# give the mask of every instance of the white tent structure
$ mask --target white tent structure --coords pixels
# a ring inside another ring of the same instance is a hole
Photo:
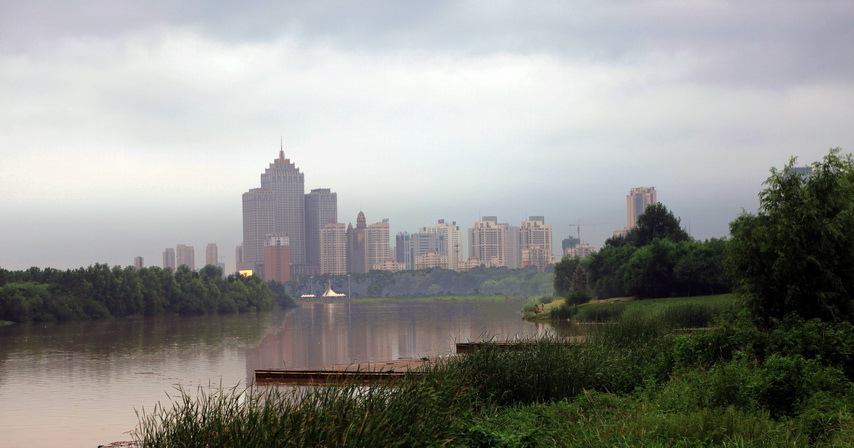
[[[322,297],[346,297],[346,294],[343,294],[337,293],[332,289],[331,284],[331,279],[330,282],[328,286],[324,292],[321,296]]]

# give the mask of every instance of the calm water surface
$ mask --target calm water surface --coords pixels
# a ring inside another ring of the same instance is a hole
[[[120,440],[131,440],[128,434],[137,424],[136,410],[151,410],[157,402],[169,402],[178,387],[191,390],[210,386],[244,386],[252,382],[254,369],[308,367],[451,354],[454,342],[477,341],[493,336],[502,339],[533,336],[550,330],[536,324],[520,321],[520,301],[494,302],[395,302],[363,303],[303,303],[296,310],[246,315],[121,320],[37,325],[13,325],[0,328],[0,446],[65,447],[93,447]]]

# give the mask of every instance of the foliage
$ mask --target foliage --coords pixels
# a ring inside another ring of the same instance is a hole
[[[663,204],[657,203],[647,207],[639,217],[637,225],[628,231],[625,237],[615,237],[608,240],[602,250],[589,256],[571,270],[555,268],[555,292],[560,295],[564,285],[571,284],[571,279],[568,275],[580,267],[587,272],[591,294],[600,298],[620,296],[657,297],[693,296],[725,293],[731,291],[731,282],[724,268],[727,246],[727,241],[719,239],[693,241],[680,226],[680,222]],[[573,302],[580,303],[580,298]]]
[[[581,258],[575,257],[564,256],[559,262],[554,265],[554,294],[562,297],[566,297],[570,293],[575,273],[578,267],[581,263]]]
[[[655,203],[646,207],[641,215],[639,215],[635,226],[628,230],[625,236],[616,236],[606,240],[605,247],[619,247],[623,246],[642,247],[650,244],[657,239],[666,239],[674,242],[691,241],[690,237],[681,227],[680,219],[674,216],[663,203]]]
[[[841,156],[838,149],[832,149],[823,161],[814,163],[806,176],[794,168],[794,157],[781,171],[772,167],[771,176],[763,183],[767,188],[760,193],[760,209],[756,215],[743,214],[730,224],[732,234],[730,264],[740,292],[757,321],[768,327],[791,312],[807,319],[814,318],[830,321],[854,321],[854,278],[851,274],[851,267],[854,263],[854,175],[854,160],[851,155]]]
[[[223,276],[221,269],[215,266],[207,266],[197,273],[183,265],[174,272],[156,267],[138,269],[96,264],[90,267],[64,271],[34,268],[24,271],[7,272],[3,275],[7,281],[0,289],[0,320],[19,322],[90,318],[95,319],[135,315],[190,314],[201,314],[266,310],[273,306],[273,292],[259,277]],[[279,289],[276,299],[283,307],[294,303]]]
[[[412,271],[391,272],[374,270],[366,274],[334,275],[326,274],[289,282],[285,284],[285,292],[294,297],[298,297],[311,291],[317,294],[317,286],[331,284],[334,290],[340,292],[350,292],[351,297],[418,297],[448,295],[547,295],[552,293],[553,277],[551,273],[538,272],[535,268],[517,269],[480,267],[464,272],[435,268]]]

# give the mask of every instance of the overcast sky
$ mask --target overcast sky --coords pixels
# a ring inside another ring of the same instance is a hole
[[[697,238],[725,237],[730,223],[741,211],[756,212],[758,194],[771,166],[781,167],[794,155],[803,165],[820,159],[832,147],[854,150],[854,2],[840,1],[379,1],[290,1],[275,2],[78,0],[72,1],[0,0],[0,266],[7,269],[38,267],[74,268],[98,262],[125,266],[140,254],[148,265],[161,265],[162,249],[182,243],[195,246],[198,266],[204,262],[204,245],[215,241],[229,269],[234,265],[234,247],[242,241],[241,194],[260,185],[259,175],[277,155],[282,137],[285,154],[305,173],[306,189],[329,188],[338,193],[340,222],[351,222],[362,209],[370,223],[389,217],[393,233],[433,224],[438,219],[455,220],[464,232],[480,215],[497,215],[500,221],[518,225],[527,215],[542,215],[553,225],[556,245],[582,221],[581,238],[596,246],[625,224],[625,196],[633,186],[655,186],[659,198]]]

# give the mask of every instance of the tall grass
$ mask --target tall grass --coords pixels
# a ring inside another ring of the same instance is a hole
[[[185,391],[180,391],[180,397],[168,406],[158,405],[153,412],[140,414],[140,424],[133,434],[146,448],[169,447],[302,447],[310,446],[393,447],[438,446],[452,439],[454,416],[450,413],[459,407],[442,405],[444,401],[429,383],[403,379],[393,385],[385,384],[369,387],[352,384],[303,388],[277,388],[221,389],[208,394],[201,388],[195,398]]]
[[[179,399],[141,415],[135,437],[147,447],[360,447],[447,446],[451,447],[642,446],[849,446],[854,433],[854,383],[845,375],[844,362],[826,364],[824,359],[848,359],[811,355],[811,346],[782,354],[777,350],[765,355],[776,339],[789,340],[777,334],[758,346],[756,330],[729,322],[711,330],[687,335],[670,334],[674,319],[664,312],[626,314],[611,325],[596,326],[583,342],[568,342],[554,338],[524,341],[515,351],[488,345],[467,355],[429,364],[423,374],[369,387],[357,384],[290,389],[278,388],[222,389],[209,393],[202,390],[194,397],[182,390]],[[807,323],[787,334],[839,332],[841,342],[852,334],[851,326],[811,328]]]

